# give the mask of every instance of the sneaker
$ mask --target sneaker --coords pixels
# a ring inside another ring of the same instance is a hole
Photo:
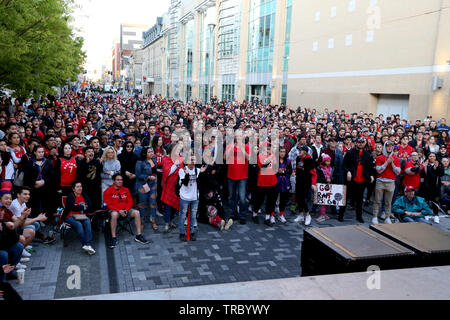
[[[83,250],[88,253],[89,253],[89,246],[88,245],[84,245],[83,247],[82,245],[82,250]]]
[[[222,232],[224,228],[226,223],[225,220],[222,220],[219,227]]]
[[[28,251],[24,249],[22,253],[22,257],[31,257],[31,255]]]
[[[31,249],[25,248],[24,250],[31,254],[36,252],[36,250],[35,249]]]
[[[317,218],[316,221],[318,222],[322,222],[326,220],[327,219],[323,216],[321,216]]]
[[[171,222],[170,221],[169,228],[172,229],[176,229],[177,227],[177,225],[175,223]]]
[[[338,221],[340,222],[344,222],[344,217],[340,215],[338,217]]]
[[[110,246],[108,246],[112,249],[116,247],[117,245],[118,240],[117,239],[116,237],[112,238],[111,238],[110,242]]]
[[[225,229],[227,231],[228,231],[233,223],[233,220],[231,219],[230,218],[226,224]]]
[[[372,220],[372,224],[376,225],[379,224],[378,220],[375,216]]]
[[[272,225],[276,223],[275,216],[271,216],[270,218],[270,222]]]
[[[22,269],[27,269],[27,266],[23,264],[19,263],[16,265],[16,268],[17,270]]]
[[[300,215],[298,217],[294,219],[294,222],[299,223],[300,221],[300,223],[304,221],[304,219],[305,221],[304,216]]]
[[[184,226],[187,226],[188,222],[187,221],[187,217],[186,217],[184,222]]]
[[[306,226],[310,225],[311,221],[311,216],[309,215],[307,216],[306,216],[305,220],[305,224]]]
[[[184,234],[179,234],[179,239],[184,242],[186,241],[186,235]]]
[[[88,253],[91,255],[93,255],[97,252],[91,247],[93,246],[88,246]]]
[[[196,241],[196,233],[192,233],[190,236],[190,240],[192,241]]]
[[[158,210],[157,209],[156,214],[157,216],[161,217],[165,216]]]
[[[386,218],[385,212],[382,212],[381,216],[380,214],[380,219],[383,220],[387,219]]]
[[[440,223],[439,216],[436,215],[434,218],[434,222],[437,224],[439,224]]]
[[[28,245],[24,248],[28,250],[29,248],[29,250],[33,249],[33,246],[32,245]]]
[[[142,234],[140,235],[135,236],[135,240],[134,238],[135,241],[140,243],[143,244],[147,244],[151,242],[147,240],[146,240]]]
[[[270,219],[266,219],[264,220],[264,224],[265,224],[270,227],[272,226],[272,222],[271,224]]]
[[[55,242],[56,240],[54,236],[52,234],[51,238],[50,236],[46,237],[45,241],[44,239],[43,242],[45,244],[51,244]]]
[[[279,218],[280,222],[284,223],[288,222],[287,221],[284,216],[280,216]]]
[[[30,258],[21,258],[20,261],[20,263],[25,263],[30,261]]]
[[[388,219],[385,219],[385,224],[392,224],[392,222],[390,218],[386,218]]]

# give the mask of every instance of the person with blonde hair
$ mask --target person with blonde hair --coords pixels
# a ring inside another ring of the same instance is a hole
[[[100,161],[103,165],[103,169],[101,173],[102,183],[102,195],[106,189],[113,184],[112,177],[115,174],[119,174],[121,169],[120,163],[117,159],[117,154],[113,147],[108,146],[104,151]]]

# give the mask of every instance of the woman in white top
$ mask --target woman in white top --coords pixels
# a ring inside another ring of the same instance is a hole
[[[115,173],[116,174],[120,173],[121,167],[120,163],[117,159],[117,154],[113,147],[109,146],[104,151],[100,161],[103,165],[103,169],[101,174],[102,182],[102,194],[107,188],[113,184],[112,177]]]

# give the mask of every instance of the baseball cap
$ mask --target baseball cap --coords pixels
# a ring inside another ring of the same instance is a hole
[[[415,191],[415,188],[412,186],[406,186],[404,190],[405,192],[410,191]]]
[[[3,181],[5,182],[2,182],[0,189],[0,191],[11,191],[12,187],[12,186],[11,182],[7,181]]]
[[[302,146],[298,148],[299,151],[303,151],[308,152],[309,150],[307,146]]]

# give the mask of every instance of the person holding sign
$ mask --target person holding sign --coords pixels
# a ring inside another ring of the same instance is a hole
[[[317,168],[317,182],[319,183],[332,184],[333,169],[331,166],[331,158],[328,154],[323,153],[321,157],[321,163]],[[329,219],[329,216],[325,215],[328,207],[327,205],[321,205],[320,208],[320,216],[315,220],[318,222],[322,222]]]

